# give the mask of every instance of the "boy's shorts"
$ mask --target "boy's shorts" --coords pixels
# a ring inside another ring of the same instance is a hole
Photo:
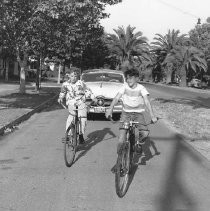
[[[145,119],[143,113],[132,112],[128,112],[122,111],[121,117],[120,121],[124,121],[120,123],[120,129],[123,129],[123,122],[129,122],[130,120],[135,121],[140,123],[137,126],[137,127],[139,131],[143,130],[148,131],[148,127],[147,127]]]

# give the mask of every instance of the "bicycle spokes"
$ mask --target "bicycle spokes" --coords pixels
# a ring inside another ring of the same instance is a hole
[[[73,164],[76,152],[76,142],[77,144],[76,137],[74,131],[75,131],[73,127],[68,130],[67,129],[66,136],[66,140],[64,144],[64,157],[66,166],[69,167]]]
[[[115,180],[116,192],[119,197],[123,197],[125,194],[128,188],[129,184],[129,178],[130,160],[130,147],[129,143],[126,143],[123,148],[122,152],[118,154],[117,164],[115,176]]]

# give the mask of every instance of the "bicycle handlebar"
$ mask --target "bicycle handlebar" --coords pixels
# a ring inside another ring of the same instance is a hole
[[[65,109],[67,109],[67,108],[61,101],[60,105]]]
[[[86,105],[82,108],[78,108],[78,105],[74,106],[77,107],[73,109],[74,111],[78,110],[82,110],[86,107],[87,108],[91,106],[91,102],[90,105],[84,104]],[[67,105],[66,107],[61,101],[60,105],[65,109],[68,109]]]
[[[150,123],[146,124],[141,124],[140,122],[134,121],[130,120],[132,121],[127,122],[131,125],[136,124],[140,124],[146,126],[150,125],[151,124],[155,124],[151,119]],[[118,122],[116,121],[114,121],[110,115],[108,118],[108,119],[114,123]],[[158,117],[157,116],[157,121],[162,118]],[[120,123],[124,123],[126,121],[119,121]]]

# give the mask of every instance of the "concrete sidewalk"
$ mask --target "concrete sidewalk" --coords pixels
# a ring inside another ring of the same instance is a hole
[[[30,83],[26,85],[26,94],[19,94],[19,84],[0,83],[0,136],[7,132],[10,132],[13,127],[23,121],[29,118],[30,116],[46,107],[48,105],[54,102],[57,98],[58,94],[60,90],[60,85],[53,83],[42,83],[42,87],[39,94],[35,90],[34,84]]]

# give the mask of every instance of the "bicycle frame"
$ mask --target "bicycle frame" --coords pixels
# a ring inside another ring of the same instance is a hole
[[[132,162],[134,154],[135,148],[134,150],[135,140],[135,124],[138,124],[138,122],[135,122],[132,121],[128,122],[123,122],[123,127],[126,131],[126,138],[123,147],[123,149],[118,155],[116,167],[115,178],[115,182],[116,192],[117,194],[120,198],[124,196],[126,193],[128,189],[129,183],[129,175],[131,171],[132,166]]]
[[[64,151],[64,157],[65,163],[67,167],[71,167],[74,161],[76,152],[77,151],[77,147],[79,143],[78,137],[80,133],[81,127],[81,120],[78,116],[78,106],[76,106],[75,111],[75,115],[73,119],[73,122],[70,124],[65,133]],[[62,106],[66,109],[68,108],[62,104]]]
[[[76,106],[75,110],[75,114],[73,123],[76,133],[76,146],[78,143],[78,136],[81,132],[81,118],[78,117],[78,106]]]
[[[122,147],[118,152],[118,156],[116,165],[115,176],[115,186],[117,195],[121,198],[125,195],[129,187],[130,181],[130,175],[132,171],[133,159],[135,158],[135,154],[139,152],[136,151],[136,145],[137,143],[135,138],[136,126],[141,123],[133,121],[126,122],[122,121],[119,121],[124,124],[123,125],[122,129],[126,130],[126,135],[124,143],[121,147]],[[151,124],[152,122],[150,123],[145,125],[145,126]]]
[[[78,117],[78,111],[83,109],[86,107],[80,108],[78,108],[78,104],[77,106],[76,104],[75,109],[73,109],[75,112],[74,121],[73,119],[73,124],[77,130],[77,134],[80,134],[81,132],[81,118]],[[64,109],[68,109],[62,102],[61,104]],[[79,124],[76,123],[80,122],[79,123]],[[68,126],[71,127],[71,126],[72,125]]]
[[[73,122],[70,124],[65,133],[64,148],[64,157],[65,163],[67,167],[71,167],[74,161],[76,152],[77,152],[77,148],[79,144],[79,134],[81,134],[81,117],[78,117],[78,111],[83,109],[88,105],[85,105],[85,107],[79,109],[77,104],[73,110],[75,111],[74,119],[73,117]],[[62,102],[61,104],[64,109],[68,109]]]
[[[131,145],[131,147],[135,144],[135,128],[138,123],[139,125],[139,122],[132,121],[126,122],[124,122],[120,121],[123,123],[123,127],[126,131],[126,139],[127,143],[129,141]],[[134,137],[130,137],[133,136],[134,136]]]

